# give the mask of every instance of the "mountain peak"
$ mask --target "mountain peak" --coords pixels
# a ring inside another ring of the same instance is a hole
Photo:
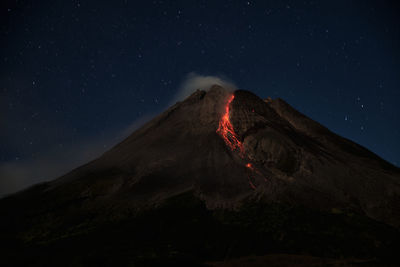
[[[263,206],[260,212],[271,211],[272,216],[281,216],[281,208],[276,215],[274,205],[297,211],[284,216],[295,216],[298,210],[307,210],[306,214],[317,214],[317,221],[324,217],[319,214],[346,213],[368,218],[361,223],[370,225],[375,220],[396,227],[400,227],[400,171],[366,149],[336,134],[302,114],[281,99],[271,99],[263,100],[251,92],[243,90],[232,91],[214,84],[207,91],[197,90],[182,102],[178,102],[134,132],[130,136],[95,160],[53,181],[36,186],[8,197],[0,201],[0,211],[6,220],[2,221],[2,229],[13,229],[6,233],[11,243],[22,236],[23,244],[31,242],[45,243],[60,240],[69,235],[83,236],[86,231],[100,231],[104,224],[116,225],[127,220],[157,213],[165,205],[183,197],[201,204],[201,213],[194,217],[209,216],[214,211],[224,213],[243,211],[231,218],[244,218],[246,224],[255,222],[255,226],[264,225],[266,221],[258,222],[258,214],[249,217],[253,209],[246,211],[247,206]],[[224,222],[218,229],[225,229]],[[358,221],[354,227],[360,227]],[[373,223],[372,230],[377,226]]]
[[[231,91],[218,85],[212,85],[208,91],[198,90],[182,102],[179,102],[140,128],[125,140],[94,161],[71,172],[53,182],[47,184],[46,194],[67,190],[72,192],[67,197],[72,199],[84,195],[89,196],[88,201],[97,203],[95,196],[105,196],[112,201],[120,202],[122,195],[133,209],[154,205],[183,192],[191,191],[210,207],[239,207],[245,199],[254,198],[291,203],[329,210],[333,207],[351,208],[377,219],[396,225],[400,223],[399,216],[393,216],[394,208],[386,206],[387,201],[394,201],[386,190],[398,192],[399,187],[394,177],[399,174],[398,169],[389,168],[377,178],[373,175],[383,162],[376,155],[346,139],[339,137],[318,123],[308,118],[280,99],[264,101],[251,92],[243,90]],[[377,190],[371,198],[371,193],[359,188],[360,184],[367,185]],[[319,202],[310,199],[310,194],[315,195]],[[382,186],[383,182],[391,186]]]

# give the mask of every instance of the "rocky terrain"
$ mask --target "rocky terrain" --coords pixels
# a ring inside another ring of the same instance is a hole
[[[248,91],[240,90],[233,92],[216,85],[205,91],[199,90],[183,101],[177,103],[133,133],[129,137],[95,160],[53,181],[40,184],[0,200],[1,224],[1,241],[6,257],[0,259],[1,266],[100,266],[123,266],[176,265],[193,266],[214,265],[230,262],[231,266],[244,259],[258,264],[276,259],[278,266],[293,266],[295,259],[309,259],[319,267],[328,262],[371,266],[398,264],[396,249],[400,244],[400,170],[368,150],[347,139],[337,135],[318,123],[308,118],[280,99],[262,99]],[[287,254],[288,261],[281,260]]]

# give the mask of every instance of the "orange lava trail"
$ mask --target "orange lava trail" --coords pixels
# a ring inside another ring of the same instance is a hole
[[[256,188],[256,187],[252,181],[251,182],[251,177],[252,176],[248,175],[248,181],[251,188],[255,190]],[[246,167],[252,171],[253,172],[255,171],[253,165],[251,163],[247,163],[246,166]]]
[[[229,114],[230,112],[230,105],[234,98],[234,94],[232,94],[228,100],[228,101],[225,107],[225,112],[220,121],[219,122],[219,126],[216,132],[219,133],[224,140],[227,146],[233,151],[237,149],[239,149],[240,156],[243,158],[244,156],[244,152],[243,145],[240,141],[237,134],[235,132],[231,123]]]
[[[229,98],[227,103],[225,107],[225,111],[222,117],[219,122],[219,126],[216,132],[222,137],[226,144],[232,151],[239,150],[239,154],[241,158],[245,158],[243,143],[240,141],[238,136],[234,130],[232,123],[231,123],[229,114],[230,112],[230,105],[234,98],[234,93]],[[251,163],[247,163],[246,166],[253,174],[254,172],[258,173],[258,172]],[[251,176],[248,174],[248,180],[250,187],[254,190],[257,188],[251,180]]]

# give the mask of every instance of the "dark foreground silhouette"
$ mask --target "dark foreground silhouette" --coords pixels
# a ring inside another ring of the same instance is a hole
[[[97,159],[53,181],[38,185],[0,200],[2,256],[0,266],[267,266],[321,266],[332,265],[351,266],[358,265],[365,266],[396,265],[400,263],[397,253],[400,246],[400,170],[362,147],[333,133],[295,110],[282,100],[263,100],[247,91],[230,92],[218,86],[214,86],[208,91],[197,91],[183,102],[179,102],[135,132],[125,140]]]

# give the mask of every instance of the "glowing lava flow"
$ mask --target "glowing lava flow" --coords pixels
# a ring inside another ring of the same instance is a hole
[[[244,151],[242,142],[239,141],[238,136],[235,132],[233,128],[232,124],[230,121],[229,113],[230,111],[230,105],[234,98],[234,94],[232,94],[228,100],[228,101],[225,107],[225,112],[219,122],[219,126],[216,132],[219,133],[224,140],[227,146],[233,151],[234,151],[239,148],[240,155],[243,159],[244,155]]]
[[[248,179],[248,181],[251,188],[255,190],[256,188],[256,187],[252,181],[251,182],[251,177],[249,174]],[[246,166],[246,167],[252,171],[253,172],[254,172],[254,168],[252,164],[251,163],[247,163]]]
[[[232,94],[229,99],[225,107],[225,112],[219,122],[219,126],[216,132],[222,137],[226,144],[232,151],[239,150],[239,154],[241,158],[245,158],[243,143],[240,141],[238,136],[235,132],[229,116],[230,110],[230,105],[234,98],[234,94]],[[250,187],[255,191],[256,187],[252,181],[252,177],[254,180],[254,176],[248,175],[248,180]],[[246,166],[252,173],[258,172],[251,163],[247,163]]]

